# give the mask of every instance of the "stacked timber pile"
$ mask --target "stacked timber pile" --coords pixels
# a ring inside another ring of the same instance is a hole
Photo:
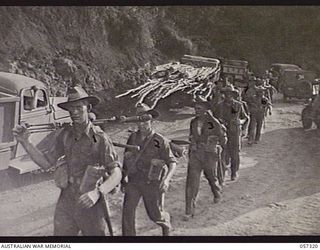
[[[219,78],[220,72],[220,63],[218,59],[216,62],[209,67],[195,67],[190,65],[177,62],[173,62],[157,66],[151,74],[151,77],[143,84],[135,88],[129,90],[115,97],[118,98],[130,95],[131,98],[137,98],[137,103],[142,102],[146,102],[150,103],[151,107],[154,108],[160,100],[165,98],[178,91],[183,91],[189,94],[193,97],[200,95],[206,98],[209,97],[213,90],[215,83]]]

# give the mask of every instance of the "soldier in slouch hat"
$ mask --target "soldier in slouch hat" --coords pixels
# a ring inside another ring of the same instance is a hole
[[[29,137],[28,130],[21,126],[17,126],[13,131],[17,141],[21,143],[27,152],[36,163],[43,169],[49,169],[58,162],[61,166],[56,169],[56,184],[62,189],[56,207],[54,217],[54,236],[76,236],[80,234],[87,236],[102,236],[106,235],[106,231],[107,222],[105,217],[104,196],[120,183],[121,177],[121,166],[116,152],[108,135],[98,127],[93,125],[89,118],[89,114],[91,107],[99,103],[99,99],[94,96],[89,96],[81,86],[76,86],[68,90],[68,101],[57,105],[69,112],[73,124],[65,126],[59,130],[55,141],[53,141],[51,149],[47,153],[42,152],[31,144]],[[88,169],[101,177],[96,183],[85,183],[89,179],[84,176],[86,176]],[[62,157],[64,159],[61,164]]]
[[[187,174],[186,189],[186,213],[183,220],[188,220],[194,216],[196,200],[198,193],[201,173],[203,172],[210,185],[213,195],[213,200],[215,204],[221,200],[221,186],[218,179],[218,175],[217,166],[219,158],[219,151],[218,149],[219,145],[223,146],[226,142],[225,134],[221,123],[212,114],[210,110],[210,103],[202,98],[198,97],[198,99],[194,100],[194,106],[196,117],[190,121],[190,141],[188,170]]]
[[[135,221],[135,215],[137,206],[141,198],[143,199],[145,208],[150,219],[161,227],[163,236],[169,236],[171,227],[170,218],[170,214],[164,210],[164,194],[168,189],[170,181],[174,173],[176,166],[176,159],[170,147],[169,140],[162,135],[154,131],[152,127],[152,120],[157,118],[160,114],[156,110],[152,109],[146,104],[142,103],[138,103],[136,107],[136,115],[141,116],[146,114],[150,114],[150,120],[145,120],[137,121],[138,131],[132,133],[128,139],[127,144],[132,145],[136,145],[140,147],[140,151],[127,149],[124,154],[123,173],[122,186],[125,194],[124,198],[122,220],[122,232],[123,236],[136,236]]]
[[[227,129],[227,135],[228,141],[225,150],[225,155],[226,163],[231,165],[231,181],[235,180],[238,176],[238,172],[240,164],[240,159],[241,135],[241,125],[240,116],[246,116],[246,113],[244,109],[243,104],[235,99],[235,96],[238,95],[238,91],[231,85],[229,85],[222,89],[225,96],[224,100],[217,105],[217,116],[223,123]]]

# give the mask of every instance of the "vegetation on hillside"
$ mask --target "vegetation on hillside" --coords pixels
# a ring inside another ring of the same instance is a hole
[[[318,49],[320,44],[317,38],[320,32],[320,23],[319,8],[315,6],[265,6],[169,6],[159,7],[155,6],[89,7],[80,6],[76,7],[4,7],[0,8],[0,37],[2,42],[0,46],[0,69],[27,75],[46,82],[50,87],[52,94],[63,95],[70,84],[80,83],[90,92],[95,92],[108,104],[116,94],[142,83],[146,80],[145,70],[156,65],[179,59],[185,54],[248,60],[253,70],[261,75],[272,62],[294,63],[320,73]],[[109,111],[121,108],[121,103],[112,100],[112,105],[107,106]]]

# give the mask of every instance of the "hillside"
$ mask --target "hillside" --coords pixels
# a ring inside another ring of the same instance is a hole
[[[188,54],[248,60],[254,71],[261,74],[272,62],[296,63],[305,68],[319,71],[317,51],[320,43],[316,38],[320,31],[318,7],[271,7],[249,6],[245,7],[203,6],[176,6],[158,7],[154,6],[94,7],[79,6],[75,7],[1,7],[0,8],[0,37],[2,42],[0,46],[0,70],[19,73],[47,82],[53,94],[64,95],[68,84],[81,83],[90,92],[96,92],[107,102],[113,99],[114,94],[144,81],[147,70],[156,64],[178,59],[184,54]],[[122,105],[119,101],[114,101],[108,110],[113,111]]]

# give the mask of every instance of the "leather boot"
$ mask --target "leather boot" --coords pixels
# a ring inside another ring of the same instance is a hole
[[[162,226],[162,236],[170,236],[171,227],[166,226]]]

